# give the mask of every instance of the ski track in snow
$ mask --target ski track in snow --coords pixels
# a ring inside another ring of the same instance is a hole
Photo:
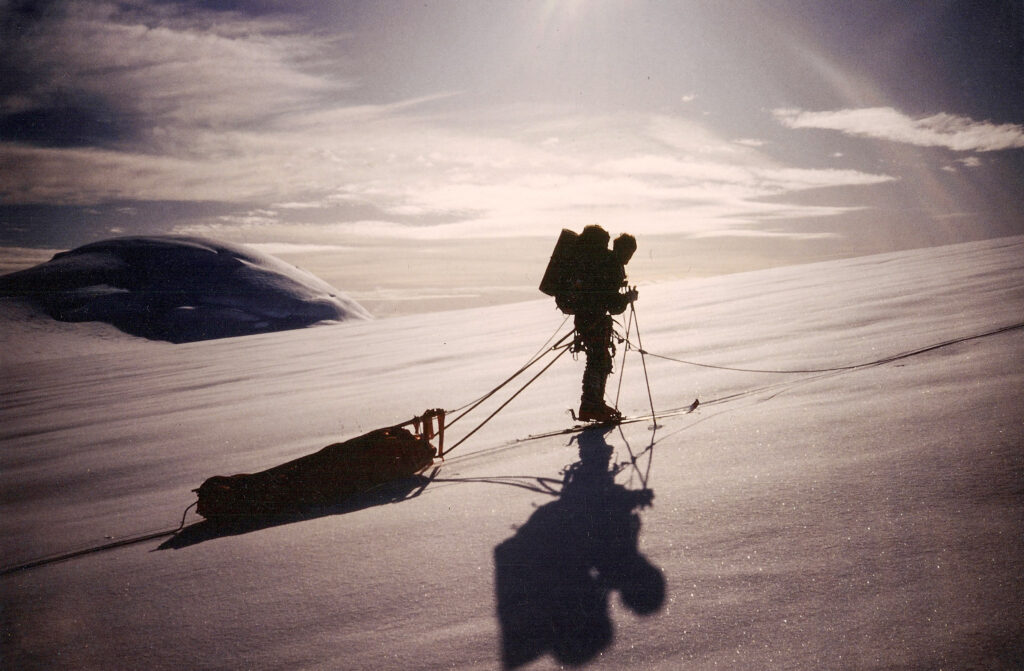
[[[698,411],[635,424],[581,442],[586,449],[610,447],[612,463],[626,464],[614,481],[628,492],[649,486],[654,506],[637,511],[642,524],[635,552],[664,578],[664,596],[654,613],[635,612],[621,600],[625,590],[652,581],[607,580],[578,603],[573,558],[583,551],[580,528],[599,534],[629,517],[610,503],[587,509],[596,486],[558,496],[565,468],[579,461],[579,437],[522,438],[572,424],[564,410],[577,402],[582,364],[565,357],[448,458],[418,496],[396,503],[344,507],[302,520],[170,546],[159,539],[2,576],[2,658],[5,668],[209,668],[500,669],[502,640],[517,636],[507,622],[550,620],[549,640],[523,643],[526,669],[545,669],[578,662],[594,668],[709,669],[1020,668],[1024,662],[1024,539],[1024,425],[1020,409],[1024,332],[1019,329],[850,372],[788,375],[705,369],[647,357],[655,409],[684,408],[699,396]],[[43,320],[13,303],[3,302],[0,456],[2,563],[6,566],[176,526],[196,487],[210,475],[258,471],[363,432],[405,420],[429,407],[455,408],[475,399],[523,365],[563,320],[548,300],[177,345],[134,339],[102,324],[62,324]],[[859,364],[1024,321],[1024,238],[1020,237],[642,287],[637,309],[645,349],[674,358],[745,368],[798,369]],[[548,556],[535,579],[557,598],[520,607],[498,598],[511,556],[516,563]],[[634,351],[625,361],[622,409],[630,415],[649,411],[639,357]],[[450,445],[508,396],[501,393],[450,430]],[[585,608],[586,632],[571,632],[558,608]],[[593,635],[608,624],[610,640]]]

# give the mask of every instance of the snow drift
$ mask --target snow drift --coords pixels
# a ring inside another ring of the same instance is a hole
[[[305,327],[318,322],[368,318],[369,314],[357,303],[314,276],[269,255],[242,246],[196,237],[174,236],[122,237],[93,243],[54,256],[49,262],[0,277],[0,295],[27,297],[55,319],[72,322],[100,321],[109,323],[130,334],[178,343]]]

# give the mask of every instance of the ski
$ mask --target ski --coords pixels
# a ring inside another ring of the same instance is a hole
[[[531,434],[516,441],[517,443],[564,435],[579,433],[588,429],[602,427],[613,428],[617,426],[632,424],[645,421],[652,421],[658,418],[675,416],[693,413],[700,406],[700,401],[696,398],[689,406],[659,413],[655,416],[650,414],[628,416],[624,416],[615,420],[581,422],[577,419],[573,410],[569,410],[570,414],[577,423],[569,427],[536,434]]]

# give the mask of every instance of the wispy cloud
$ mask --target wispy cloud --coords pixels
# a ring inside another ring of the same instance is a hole
[[[325,39],[293,32],[280,22],[230,13],[209,14],[168,5],[71,1],[57,5],[60,9],[18,37],[19,68],[34,81],[30,87],[0,101],[4,111],[23,111],[72,104],[133,118],[139,123],[139,130],[154,142],[177,140],[161,135],[181,126],[216,129],[231,128],[265,119],[354,86],[354,79],[339,74],[341,63],[329,71],[317,61],[325,46]]]
[[[326,253],[349,252],[355,248],[349,246],[320,244],[311,244],[276,242],[273,243],[251,243],[252,247],[267,254],[275,255],[290,254],[303,254]]]
[[[943,113],[917,118],[911,117],[891,107],[878,107],[815,112],[797,109],[773,109],[774,117],[785,126],[796,129],[820,129],[835,130],[849,135],[881,139],[921,146],[942,147],[957,151],[977,151],[982,152],[1024,147],[1024,126],[1016,124],[999,124]]]

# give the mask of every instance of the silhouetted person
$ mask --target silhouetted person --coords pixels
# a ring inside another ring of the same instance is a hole
[[[581,401],[578,418],[585,421],[614,421],[621,417],[620,413],[606,404],[604,396],[607,378],[612,371],[615,346],[613,338],[612,315],[621,314],[637,296],[636,290],[621,291],[627,286],[625,268],[637,248],[635,238],[627,233],[617,237],[610,252],[607,247],[610,235],[600,226],[592,225],[586,227],[580,235],[577,248],[577,263],[574,269],[573,286],[575,294],[573,301],[576,334],[573,349],[585,352],[586,364],[583,376]]]
[[[636,510],[652,504],[652,490],[630,490],[613,482],[617,470],[609,466],[612,449],[603,439],[606,426],[585,429],[579,439],[580,461],[567,468],[560,498],[537,509],[515,535],[498,545],[494,550],[497,609],[502,631],[502,662],[507,669],[522,666],[550,651],[560,663],[578,665],[593,658],[612,641],[613,631],[608,605],[610,591],[619,590],[622,602],[637,614],[652,614],[660,608],[664,600],[665,584],[662,573],[637,550],[640,520]]]

